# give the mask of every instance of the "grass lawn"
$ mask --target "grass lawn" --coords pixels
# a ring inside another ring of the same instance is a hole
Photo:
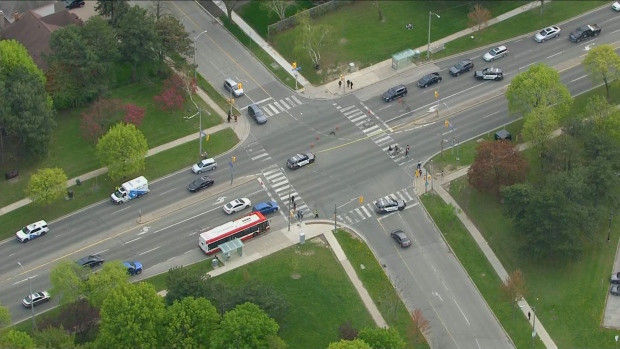
[[[70,189],[74,191],[74,200],[60,200],[48,207],[41,207],[31,204],[0,216],[0,240],[12,237],[15,232],[25,225],[39,219],[50,221],[102,200],[106,200],[119,183],[111,180],[106,175],[91,180],[83,181],[81,186],[74,186]],[[197,145],[192,141],[146,158],[146,169],[140,173],[150,180],[158,178],[184,167],[188,167],[196,161],[197,155]],[[228,128],[211,135],[209,142],[205,142],[203,147],[213,156],[223,153],[234,146],[239,141],[232,129]]]

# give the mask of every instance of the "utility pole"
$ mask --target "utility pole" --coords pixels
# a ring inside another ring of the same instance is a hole
[[[194,103],[199,113],[199,138],[198,136],[199,144],[199,158],[202,157],[203,152],[202,149],[202,129],[201,116],[202,118],[201,108],[195,103]],[[204,31],[200,33],[195,37],[194,38],[194,53],[193,57],[194,71],[194,83],[197,84],[197,76],[196,53],[197,49],[196,44],[196,40],[203,34],[207,33],[207,30],[204,30]],[[191,98],[192,91],[190,89],[189,93]],[[192,101],[193,103],[193,98]]]
[[[32,289],[32,285],[31,278],[28,274],[27,279],[28,277],[29,286],[29,290],[30,294],[29,294],[31,302],[30,306],[32,315],[32,322],[33,330],[36,329],[36,323],[35,316],[34,305],[32,297],[33,294]],[[25,275],[25,273],[26,273],[24,268],[20,261],[17,262],[21,268]]]

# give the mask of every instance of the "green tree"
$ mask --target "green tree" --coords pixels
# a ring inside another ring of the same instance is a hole
[[[531,66],[528,70],[515,76],[508,87],[506,94],[508,101],[508,108],[510,112],[525,116],[531,113],[535,109],[542,107],[549,107],[554,106],[554,108],[560,118],[567,114],[570,109],[572,102],[571,96],[566,86],[561,83],[559,74],[555,69],[543,64],[536,64]]]
[[[84,294],[85,286],[84,281],[87,277],[88,271],[78,266],[74,261],[66,260],[62,260],[50,271],[50,280],[52,287],[50,292],[53,297],[59,299],[61,304],[66,304],[71,303],[77,300]]]
[[[47,152],[52,132],[55,126],[54,115],[52,108],[52,101],[46,92],[43,84],[38,76],[30,72],[23,66],[18,66],[11,70],[6,72],[5,79],[0,80],[0,99],[3,103],[0,107],[0,122],[10,139],[17,143],[19,148],[30,154],[43,154]]]
[[[330,343],[327,349],[372,349],[372,347],[365,342],[365,341],[361,339],[347,340],[342,339],[341,341],[335,342]]]
[[[112,291],[121,286],[128,284],[129,280],[129,276],[126,269],[120,261],[112,261],[104,264],[102,269],[97,272],[92,274],[85,283],[85,292],[92,306],[97,308],[101,308],[106,298]]]
[[[525,297],[527,292],[527,288],[524,277],[523,273],[520,269],[516,269],[508,276],[500,286],[502,295],[507,301],[511,303],[513,310],[513,318],[515,315],[515,311],[517,307],[518,302]]]
[[[589,50],[585,58],[582,63],[592,78],[596,82],[601,77],[603,81],[606,89],[606,95],[608,100],[611,100],[609,87],[609,83],[620,76],[620,56],[615,51],[613,45],[601,45],[599,46],[595,46]]]
[[[522,132],[526,141],[531,141],[536,148],[542,153],[546,150],[548,143],[552,136],[552,132],[557,129],[559,124],[557,118],[557,114],[550,107],[540,107],[532,110],[525,117]]]
[[[112,179],[116,180],[137,172],[143,170],[145,166],[145,157],[148,151],[148,147],[146,139],[142,133],[132,124],[125,124],[119,123],[111,128],[98,142],[96,148],[96,154],[102,165],[108,167],[108,174]]]
[[[300,53],[304,52],[308,54],[315,65],[316,70],[320,68],[321,56],[321,51],[328,43],[330,41],[333,28],[327,25],[314,23],[308,12],[302,12],[297,15],[297,22],[300,29],[299,39],[297,40],[294,50]]]
[[[42,330],[33,332],[33,336],[38,348],[61,349],[74,349],[79,347],[75,343],[75,334],[69,333],[62,327],[51,327],[51,326]]]
[[[166,304],[171,305],[176,301],[181,300],[187,297],[193,297],[197,298],[201,297],[205,297],[206,293],[205,292],[206,283],[202,276],[198,271],[180,266],[170,269],[167,274],[166,278],[167,292],[165,298]]]
[[[120,40],[120,50],[122,58],[132,66],[132,78],[136,81],[138,65],[143,65],[149,62],[155,62],[158,56],[159,49],[159,42],[153,18],[147,15],[147,10],[135,5],[129,8],[118,20],[116,27],[117,38]]]
[[[210,339],[211,335],[219,326],[221,319],[215,308],[207,299],[203,298],[186,297],[179,301],[175,301],[172,305],[167,308],[165,313],[161,335],[160,347],[171,348],[209,348]]]
[[[402,349],[406,348],[407,344],[403,339],[397,330],[393,328],[365,328],[360,330],[358,334],[358,338],[362,340],[366,343],[372,348],[379,348]]]
[[[529,165],[515,145],[507,141],[487,141],[479,144],[477,150],[475,158],[467,173],[468,181],[472,186],[481,191],[490,193],[494,195],[499,195],[501,187],[510,185],[524,181],[528,171]]]
[[[223,0],[223,2],[226,8],[228,20],[232,20],[232,12],[239,3],[241,3],[241,1],[239,0]]]
[[[10,325],[11,323],[11,316],[10,312],[7,307],[3,306],[0,302],[0,328],[4,328]]]
[[[2,333],[0,337],[0,348],[15,349],[35,349],[35,343],[33,339],[25,332],[19,331],[12,329],[10,329]]]
[[[124,12],[126,12],[130,6],[128,0],[97,0],[95,7],[95,11],[97,11],[100,15],[106,17],[110,17],[111,24],[115,24],[120,16],[122,16]]]
[[[44,168],[39,170],[34,174],[32,174],[25,190],[28,197],[30,197],[35,204],[43,205],[46,206],[63,197],[66,192],[68,179],[64,171],[59,168]]]
[[[251,303],[244,303],[227,312],[224,316],[220,324],[220,328],[214,331],[211,338],[211,348],[216,349],[243,348],[265,349],[269,348],[269,344],[277,335],[279,328],[278,324],[257,306]]]
[[[104,302],[100,312],[101,318],[99,333],[95,342],[97,348],[158,348],[158,340],[165,309],[162,298],[156,292],[152,284],[141,282],[140,283],[130,284],[118,287],[110,292]]]
[[[176,18],[172,16],[163,16],[156,21],[155,28],[159,42],[158,49],[158,57],[161,62],[165,62],[166,57],[175,58],[179,56],[191,56],[193,49],[192,42],[182,23]]]
[[[233,305],[249,302],[255,304],[265,311],[269,316],[277,321],[280,320],[284,320],[290,305],[284,296],[275,288],[255,280],[249,280],[238,287],[235,291],[235,302]]]
[[[6,81],[8,73],[14,70],[18,67],[22,67],[31,74],[37,77],[37,78],[43,86],[46,81],[44,73],[34,62],[27,50],[22,44],[15,40],[2,40],[0,43],[0,81]]]
[[[261,1],[261,6],[266,10],[275,13],[278,17],[280,21],[286,18],[286,13],[288,9],[296,5],[296,1],[278,0],[267,0],[262,2]]]

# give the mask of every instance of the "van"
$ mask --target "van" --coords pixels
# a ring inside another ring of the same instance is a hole
[[[231,92],[234,97],[239,97],[243,95],[244,93],[243,88],[238,83],[233,80],[229,78],[226,78],[224,82],[224,87],[227,91]]]

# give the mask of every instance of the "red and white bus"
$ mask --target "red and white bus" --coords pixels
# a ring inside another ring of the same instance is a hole
[[[244,241],[265,232],[270,229],[269,221],[258,211],[237,220],[229,222],[204,232],[199,235],[199,246],[207,255],[215,253],[220,251],[219,245],[238,238]]]

